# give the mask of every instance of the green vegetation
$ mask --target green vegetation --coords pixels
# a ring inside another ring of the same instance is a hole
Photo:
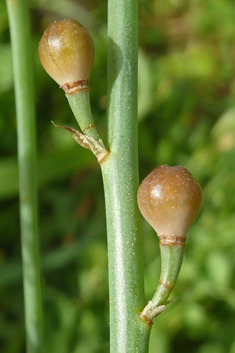
[[[235,353],[235,230],[235,167],[235,110],[234,103],[235,91],[234,78],[235,6],[232,0],[226,2],[205,0],[191,1],[139,0],[139,150],[140,181],[159,164],[183,165],[198,179],[203,188],[203,205],[200,215],[188,234],[183,265],[175,288],[170,299],[177,299],[156,320],[153,326],[150,341],[150,353],[175,353],[179,352],[202,353]],[[37,115],[38,170],[40,233],[43,279],[43,294],[45,303],[47,351],[61,353],[109,353],[109,325],[108,306],[107,253],[104,200],[101,176],[95,157],[89,152],[78,146],[69,135],[55,128],[49,121],[77,128],[65,95],[43,70],[38,58],[38,44],[43,31],[52,21],[69,17],[78,20],[91,31],[95,44],[95,62],[90,81],[92,110],[99,134],[107,145],[106,124],[107,10],[105,1],[74,2],[66,0],[49,1],[29,0],[33,39],[32,43]],[[0,203],[1,210],[0,215],[0,348],[2,353],[23,353],[25,345],[23,295],[20,241],[16,135],[16,126],[12,68],[8,21],[5,1],[0,0]],[[145,255],[145,275],[146,301],[153,296],[160,270],[160,262],[157,237],[148,224],[142,219],[142,224]]]

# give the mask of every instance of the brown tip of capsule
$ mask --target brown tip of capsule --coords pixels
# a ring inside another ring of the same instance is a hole
[[[198,182],[187,169],[180,166],[175,166],[161,165],[155,169],[144,179],[139,188],[138,193],[138,202],[139,208],[142,214],[162,239],[166,239],[170,236],[181,238],[186,238],[186,235],[190,227],[198,215],[202,201],[202,191]]]
[[[185,245],[186,237],[179,236],[175,235],[159,235],[160,242],[159,243],[160,247],[162,245],[166,245],[171,246],[176,245],[180,247],[185,247]]]
[[[62,88],[65,92],[67,96],[68,94],[83,90],[90,90],[89,86],[88,85],[88,81],[90,80],[86,79],[88,80],[81,80],[74,82],[69,82],[62,85],[59,87]]]

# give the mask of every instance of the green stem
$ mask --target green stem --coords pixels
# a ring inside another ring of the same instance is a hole
[[[22,249],[23,273],[24,277],[25,315],[27,343],[27,352],[30,353],[42,352],[42,307],[40,275],[38,229],[37,208],[36,177],[36,154],[35,131],[35,115],[33,91],[33,81],[32,76],[29,21],[26,2],[23,0],[16,0],[12,1],[8,0],[7,3],[9,18],[13,57],[17,119],[18,147],[19,175],[20,203],[21,235]]]
[[[78,123],[80,127],[82,132],[86,135],[93,138],[97,141],[101,140],[100,139],[95,126],[91,111],[90,102],[90,92],[89,88],[84,90],[80,90],[73,93],[69,93],[66,95],[71,108]]]
[[[152,299],[144,309],[141,315],[144,321],[151,325],[153,323],[153,319],[165,309],[165,305],[167,304],[167,300],[171,292],[174,287],[178,277],[182,263],[184,254],[184,246],[176,244],[170,245],[164,245],[160,244],[161,260],[161,272],[159,282],[156,290],[154,295]]]
[[[108,139],[111,153],[101,164],[104,183],[107,221],[109,263],[110,315],[110,353],[147,353],[150,330],[149,326],[138,316],[144,305],[144,282],[143,249],[140,225],[140,214],[137,206],[138,172],[137,118],[137,70],[138,48],[138,0],[132,0],[109,0],[108,11],[108,116],[109,130]]]
[[[173,246],[165,245],[160,245],[161,259],[161,272],[158,286],[152,300],[157,306],[165,304],[168,298],[176,283],[182,263],[184,254],[184,247],[177,245],[171,245]]]

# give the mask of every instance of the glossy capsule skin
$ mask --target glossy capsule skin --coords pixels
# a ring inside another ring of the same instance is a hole
[[[61,86],[70,83],[84,81],[88,80],[90,76],[94,61],[94,45],[93,40],[89,32],[77,21],[71,19],[67,19],[62,21],[56,21],[49,25],[41,39],[39,46],[39,54],[42,65],[49,75]]]
[[[199,184],[189,171],[181,166],[175,166],[161,165],[153,170],[143,181],[140,186],[138,192],[138,203],[140,211],[145,218],[155,230],[160,238],[161,268],[160,278],[156,290],[152,299],[147,305],[141,313],[140,316],[147,325],[152,325],[154,318],[166,308],[168,298],[177,281],[183,259],[186,236],[189,229],[199,213],[202,201],[202,191]]]
[[[159,236],[166,236],[164,237],[175,236],[185,238],[190,227],[198,215],[202,201],[202,191],[200,185],[190,172],[185,168],[181,166],[175,166],[161,165],[153,170],[143,181],[140,186],[138,192],[138,204],[141,212],[144,217],[156,231]]]

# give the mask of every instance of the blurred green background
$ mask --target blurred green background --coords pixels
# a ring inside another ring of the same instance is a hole
[[[141,180],[159,164],[183,165],[198,179],[203,188],[204,201],[200,215],[188,235],[185,257],[179,279],[171,297],[176,300],[156,320],[151,334],[150,353],[235,353],[235,4],[233,0],[139,0],[139,156]],[[108,287],[104,200],[100,170],[92,154],[78,146],[68,134],[54,128],[51,121],[77,128],[63,92],[42,69],[38,56],[37,47],[44,30],[52,21],[67,18],[77,19],[90,30],[94,37],[96,52],[95,64],[90,83],[93,114],[100,134],[106,141],[106,84],[107,2],[103,0],[29,0],[32,31],[37,119],[38,172],[41,252],[47,348],[47,353],[109,353]],[[23,353],[25,343],[18,202],[16,123],[11,53],[8,23],[5,1],[0,0],[0,278],[0,353]],[[160,264],[157,236],[143,219],[146,301],[151,298],[158,280]]]

